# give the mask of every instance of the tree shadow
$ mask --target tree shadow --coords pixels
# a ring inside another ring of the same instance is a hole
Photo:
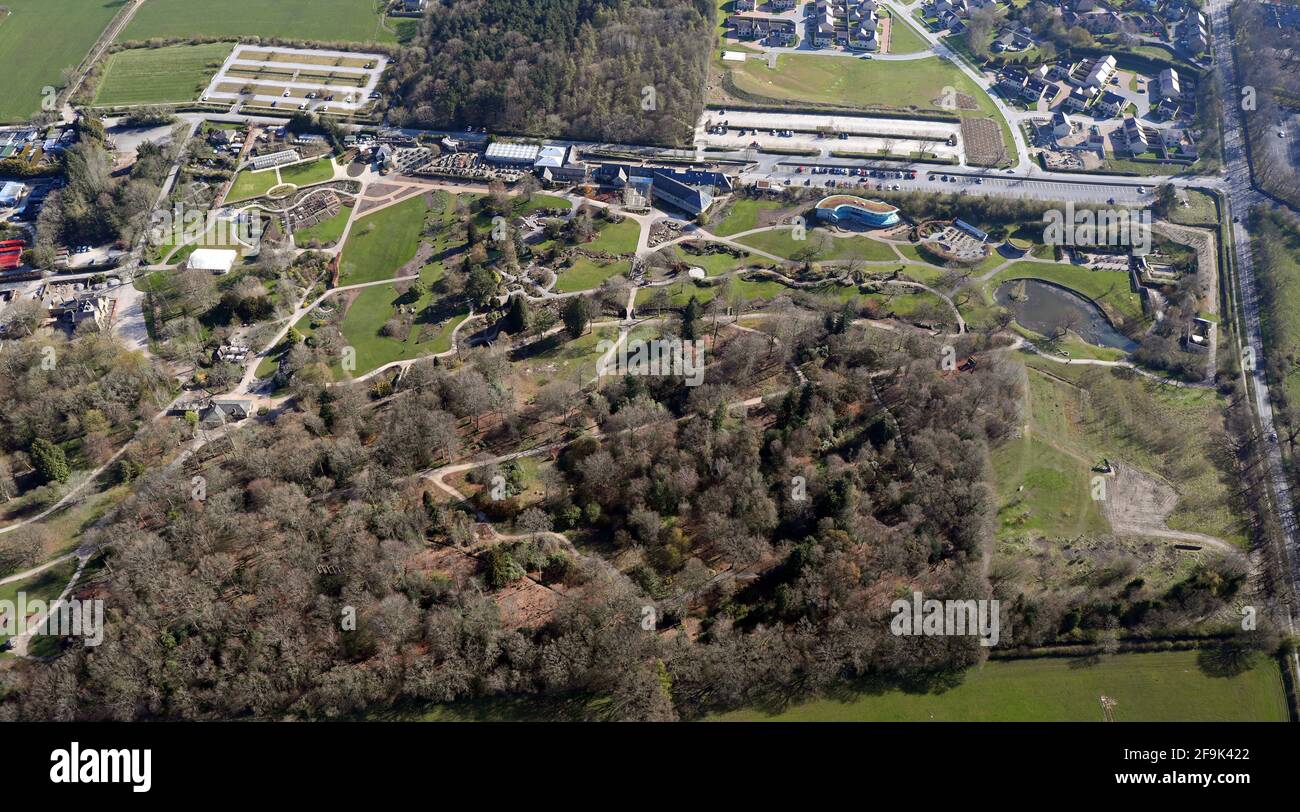
[[[1251,670],[1254,666],[1258,652],[1240,641],[1230,640],[1200,648],[1197,654],[1197,665],[1206,676],[1221,678],[1231,678]]]

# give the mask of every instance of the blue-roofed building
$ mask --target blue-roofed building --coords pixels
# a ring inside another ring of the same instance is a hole
[[[621,189],[634,182],[641,184],[649,182],[651,195],[656,202],[661,202],[694,215],[700,214],[710,206],[717,195],[729,193],[734,189],[731,179],[723,173],[703,170],[675,170],[665,168],[615,164],[605,164],[594,170],[593,177],[600,183]]]
[[[988,234],[980,229],[960,219],[954,220],[954,225],[959,229],[982,242],[987,242],[988,238]]]
[[[663,202],[696,216],[707,210],[713,201],[713,196],[703,188],[683,183],[666,174],[654,176],[651,191],[656,202]]]

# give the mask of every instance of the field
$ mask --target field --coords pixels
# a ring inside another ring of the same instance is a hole
[[[152,49],[134,49],[110,54],[100,80],[93,104],[99,106],[177,102],[196,100],[231,50],[229,42],[196,45],[181,45]]]
[[[765,61],[749,59],[742,63],[727,63],[719,69],[730,75],[729,81],[742,94],[775,101],[800,102],[870,110],[884,108],[896,110],[941,110],[948,104],[955,104],[957,113],[977,119],[990,119],[999,125],[1007,155],[1015,151],[1009,127],[987,94],[953,64],[939,57],[897,61],[867,60],[798,54],[781,54],[774,69],[768,68]],[[945,89],[956,90],[957,98],[945,98]]]
[[[702,304],[713,299],[725,290],[729,290],[728,300],[738,299],[746,302],[758,299],[771,300],[784,293],[791,293],[790,288],[772,280],[748,281],[737,278],[730,278],[725,285],[699,286],[684,280],[666,286],[638,288],[634,305],[639,308],[644,307],[654,310],[662,302],[664,306],[685,306],[693,296]]]
[[[582,246],[585,249],[613,254],[629,254],[635,252],[640,234],[640,224],[632,218],[628,218],[617,224],[603,224],[596,239]]]
[[[889,49],[889,53],[896,54],[907,54],[921,52],[929,49],[929,45],[907,20],[905,16],[886,13],[891,19]]]
[[[17,594],[21,592],[25,593],[27,601],[41,600],[48,601],[56,599],[67,584],[76,568],[78,562],[74,559],[56,565],[27,579],[0,586],[0,600],[17,601]],[[7,639],[4,634],[0,634],[0,643]]]
[[[343,206],[335,216],[315,225],[295,231],[294,236],[295,244],[300,247],[307,247],[314,240],[324,247],[334,244],[342,235],[348,219],[352,212],[351,208]]]
[[[118,41],[136,41],[154,38],[225,37],[258,36],[310,41],[397,42],[396,34],[385,28],[375,0],[277,0],[271,3],[260,0],[232,0],[211,13],[197,13],[192,0],[148,0],[137,12]]]
[[[331,180],[334,176],[334,163],[331,157],[327,156],[316,160],[279,168],[282,182],[289,183],[299,186],[306,186]]]
[[[238,173],[226,197],[226,202],[233,202],[245,200],[262,196],[279,184],[277,171],[273,168],[256,171],[245,170]]]
[[[1115,699],[1114,715],[1117,721],[1287,721],[1286,701],[1279,670],[1274,662],[1260,658],[1253,669],[1233,677],[1210,677],[1199,667],[1197,651],[1123,654],[1107,657],[1094,666],[1068,659],[1048,658],[1035,660],[993,661],[966,673],[961,685],[941,693],[908,693],[895,689],[864,691],[843,699],[823,699],[795,705],[773,714],[758,710],[742,710],[711,717],[720,721],[1103,721],[1100,695]]]
[[[718,236],[728,236],[757,228],[760,224],[759,219],[760,213],[764,211],[778,211],[785,206],[780,201],[743,198],[736,198],[721,221],[709,228],[710,232]]]
[[[62,84],[61,72],[76,67],[86,56],[97,39],[124,4],[124,0],[6,0],[2,5],[11,13],[0,17],[0,121],[8,122],[24,120],[41,109],[42,89],[47,86],[57,87]]]
[[[1254,248],[1260,276],[1264,284],[1263,306],[1261,311],[1266,367],[1274,380],[1279,380],[1293,411],[1300,400],[1300,371],[1292,360],[1300,353],[1300,230],[1290,226],[1285,218],[1260,216],[1256,218],[1261,228],[1255,231]]]
[[[1232,506],[1233,482],[1212,462],[1216,437],[1221,430],[1222,399],[1211,390],[1171,389],[1149,380],[1086,367],[1066,366],[1032,356],[1022,356],[1027,362],[1026,422],[1020,438],[1006,443],[994,450],[993,459],[1001,506],[999,536],[1004,542],[1042,538],[1077,541],[1080,534],[1096,534],[1109,530],[1090,494],[1091,468],[1106,458],[1157,475],[1170,483],[1180,498],[1165,522],[1173,529],[1206,533],[1243,546],[1246,533]],[[1184,442],[1189,433],[1200,441]]]
[[[1170,208],[1168,217],[1172,222],[1183,225],[1216,227],[1219,222],[1218,212],[1214,198],[1205,193],[1194,190],[1184,190],[1188,205],[1184,206],[1177,202],[1173,203]]]
[[[606,263],[602,263],[580,256],[571,268],[560,271],[554,290],[560,293],[588,290],[598,287],[604,280],[625,273],[630,269],[630,263],[625,260],[618,260]]]
[[[465,312],[439,312],[436,306],[431,312],[424,309],[434,303],[435,297],[431,292],[413,306],[421,314],[404,340],[383,336],[380,331],[385,322],[394,315],[394,302],[401,298],[393,285],[380,285],[362,289],[357,295],[339,327],[349,345],[356,349],[356,375],[360,375],[388,363],[442,352],[451,349],[451,333],[466,316]],[[426,332],[424,328],[431,324],[437,326]],[[339,377],[341,370],[335,368],[335,376]]]
[[[686,251],[679,245],[674,247],[675,256],[681,261],[691,266],[697,266],[703,268],[708,276],[717,276],[741,268],[761,266],[766,267],[775,267],[776,263],[761,257],[751,255],[744,257],[736,257],[724,252],[708,254],[693,254]]]
[[[395,272],[414,257],[418,247],[427,209],[423,196],[417,196],[362,217],[354,223],[340,257],[340,284],[345,285],[378,280],[394,276]]]

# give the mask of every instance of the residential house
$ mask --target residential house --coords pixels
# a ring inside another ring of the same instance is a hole
[[[1081,112],[1087,109],[1092,103],[1099,92],[1097,88],[1085,85],[1074,87],[1062,104],[1063,108],[1070,112]]]
[[[1100,89],[1109,84],[1117,72],[1117,60],[1112,54],[1107,56],[1084,63],[1086,67],[1082,77],[1081,84],[1091,87]]]
[[[1178,73],[1176,69],[1168,68],[1158,74],[1154,90],[1151,96],[1152,100],[1179,100],[1182,95]]]
[[[794,41],[796,34],[796,25],[794,21],[781,18],[758,15],[736,14],[727,18],[727,26],[733,29],[735,36],[740,39],[758,39],[774,45],[785,45]]]
[[[1156,132],[1145,127],[1134,117],[1127,117],[1124,122],[1121,133],[1128,151],[1133,154],[1140,154],[1150,151],[1151,145],[1151,133]]]
[[[1054,99],[1058,91],[1058,86],[1040,77],[1031,75],[1025,82],[1021,92],[1022,99],[1034,105],[1043,98]]]
[[[1080,14],[1076,24],[1095,35],[1116,33],[1124,29],[1124,20],[1119,14],[1109,9],[1098,9],[1088,13]]]
[[[1053,137],[1058,139],[1066,137],[1072,134],[1074,127],[1070,119],[1063,113],[1058,111],[1054,113],[1051,120]]]
[[[1114,117],[1119,116],[1129,102],[1124,96],[1109,90],[1105,90],[1100,95],[1094,105],[1093,110],[1094,115],[1100,117]]]

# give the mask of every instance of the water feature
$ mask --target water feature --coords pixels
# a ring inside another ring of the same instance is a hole
[[[1117,330],[1097,305],[1088,299],[1063,287],[1035,279],[1007,281],[998,287],[995,297],[998,303],[1008,307],[1013,311],[1016,321],[1024,327],[1046,336],[1050,336],[1066,326],[1081,338],[1091,344],[1133,352],[1137,345]]]

